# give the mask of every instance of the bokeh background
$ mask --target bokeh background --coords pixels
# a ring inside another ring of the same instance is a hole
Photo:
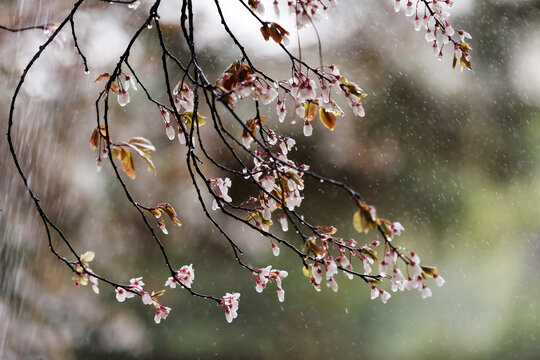
[[[454,27],[472,33],[473,72],[452,70],[450,52],[440,62],[406,16],[394,13],[392,1],[343,1],[319,27],[325,64],[335,63],[367,92],[365,118],[346,117],[332,133],[316,123],[313,137],[303,138],[301,126],[290,114],[280,131],[296,138],[297,146],[291,157],[320,173],[349,183],[377,207],[379,215],[402,222],[406,230],[398,242],[422,254],[423,263],[437,266],[448,283],[442,288],[433,288],[433,297],[422,301],[417,291],[395,294],[386,305],[369,299],[369,287],[358,279],[351,281],[340,275],[337,295],[325,287],[317,294],[303,276],[297,260],[283,249],[280,258],[273,257],[267,241],[245,228],[223,218],[225,228],[245,251],[248,263],[288,270],[285,303],[279,303],[271,287],[262,294],[255,293],[253,280],[236,265],[226,242],[202,215],[184,165],[184,147],[166,138],[159,112],[140,92],[131,92],[132,102],[124,108],[112,105],[111,134],[118,140],[140,135],[149,138],[159,150],[154,154],[158,177],[144,171],[145,165],[136,159],[137,179],[127,183],[138,200],[149,205],[169,200],[185,224],[163,239],[174,264],[195,264],[195,289],[218,296],[233,290],[241,293],[239,317],[227,325],[222,308],[181,291],[168,291],[163,302],[174,309],[166,320],[156,326],[151,309],[134,300],[118,303],[111,288],[102,284],[100,296],[87,287],[73,287],[71,273],[50,254],[42,225],[10,157],[5,136],[0,142],[0,333],[0,359],[61,359],[130,358],[313,359],[536,359],[540,357],[540,224],[540,68],[540,3],[536,1],[486,1],[456,0],[451,17]],[[111,71],[134,29],[141,23],[149,1],[135,11],[116,5],[89,0],[75,18],[82,49],[88,57],[91,73],[86,75],[67,32],[65,46],[51,46],[30,73],[18,101],[14,128],[17,153],[42,204],[80,252],[95,250],[94,270],[119,282],[141,275],[151,289],[161,288],[168,274],[159,253],[117,184],[109,164],[98,174],[88,140],[95,125],[94,103],[103,85],[92,82],[101,73]],[[220,27],[212,0],[196,4],[196,35],[199,58],[212,82],[240,54]],[[335,225],[343,237],[354,236],[361,242],[375,240],[378,235],[358,236],[351,227],[354,206],[343,192],[308,180],[301,212],[314,223]],[[1,126],[6,130],[10,99],[22,70],[45,37],[40,30],[15,34],[0,31]],[[222,1],[227,19],[259,67],[277,78],[287,79],[290,63],[275,44],[263,42],[256,23],[234,1]],[[72,1],[0,1],[0,23],[15,26],[55,22],[67,15]],[[148,28],[132,51],[131,60],[151,93],[164,100],[156,33]],[[182,59],[187,51],[178,31],[179,2],[164,0],[160,13],[170,47]],[[311,28],[300,31],[303,59],[318,64],[317,41]],[[222,162],[231,163],[223,148],[212,140],[212,128],[204,127],[209,148]],[[233,180],[233,200],[248,196]],[[204,164],[208,177],[226,175]],[[291,36],[291,50],[297,51],[296,33]],[[292,19],[279,20],[292,30]]]

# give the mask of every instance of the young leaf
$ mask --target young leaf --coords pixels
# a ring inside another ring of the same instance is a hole
[[[183,113],[185,124],[189,127],[191,126],[193,114],[193,111],[187,111]],[[206,124],[206,117],[197,112],[197,120],[195,121],[195,125],[200,126],[202,126]]]
[[[158,207],[159,207],[168,215],[170,219],[173,223],[174,224],[178,226],[182,226],[182,223],[178,220],[176,211],[174,209],[169,203],[162,203],[164,204],[159,204]]]

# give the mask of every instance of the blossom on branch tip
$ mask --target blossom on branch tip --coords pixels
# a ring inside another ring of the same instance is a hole
[[[166,319],[166,318],[170,312],[171,308],[167,307],[164,306],[158,303],[154,305],[156,311],[155,315],[154,320],[156,324],[159,324],[162,319]]]
[[[225,307],[225,314],[227,322],[230,323],[237,317],[237,313],[239,304],[240,293],[226,293],[223,297],[220,302],[220,306]]]
[[[125,106],[130,102],[130,98],[129,93],[125,90],[121,89],[123,90],[119,90],[117,94],[117,99],[120,106]]]
[[[89,264],[95,257],[95,253],[91,251],[87,251],[79,257],[80,261],[76,264],[75,274],[72,279],[75,283],[75,287],[81,285],[86,286],[90,282],[92,289],[94,293],[99,294],[99,287],[98,280],[94,275],[93,271],[90,269]]]
[[[379,290],[375,285],[371,285],[371,295],[370,295],[372,300],[376,298],[380,295],[380,291]]]
[[[421,295],[422,299],[425,299],[432,296],[432,292],[431,291],[426,285],[422,284],[422,287],[418,289],[421,291]]]
[[[391,296],[392,295],[387,292],[383,290],[381,290],[380,289],[381,299],[384,304],[386,304],[388,300]]]
[[[438,287],[442,287],[444,285],[445,281],[440,275],[436,274],[434,274],[434,277],[433,275],[436,284]]]

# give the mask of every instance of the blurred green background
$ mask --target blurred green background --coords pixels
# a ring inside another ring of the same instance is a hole
[[[303,138],[301,123],[293,124],[292,107],[281,132],[296,138],[297,148],[289,157],[312,166],[314,171],[349,183],[377,208],[379,215],[401,222],[407,230],[397,242],[420,253],[423,263],[437,266],[447,282],[443,288],[432,287],[433,297],[422,301],[417,291],[395,294],[386,305],[369,299],[369,287],[358,279],[350,281],[340,274],[338,294],[325,287],[317,294],[302,274],[299,262],[283,248],[280,258],[273,257],[268,242],[248,229],[218,217],[245,252],[244,258],[250,264],[287,270],[285,303],[279,303],[271,286],[262,295],[255,292],[253,279],[237,266],[226,242],[202,215],[184,165],[184,147],[166,138],[159,112],[140,92],[131,92],[132,102],[124,108],[112,107],[111,134],[120,141],[142,134],[156,145],[157,178],[143,170],[145,165],[136,159],[137,179],[127,183],[137,199],[147,205],[170,201],[185,226],[172,229],[164,241],[175,265],[193,264],[196,270],[194,289],[217,296],[234,291],[241,292],[239,317],[227,325],[222,308],[181,291],[168,291],[162,302],[173,309],[166,321],[154,325],[152,310],[135,299],[118,304],[111,288],[102,284],[99,297],[88,287],[73,287],[70,272],[49,253],[44,230],[11,160],[5,137],[1,139],[0,210],[0,359],[188,358],[255,359],[540,359],[540,277],[540,211],[540,113],[540,4],[536,1],[456,1],[451,19],[454,27],[472,33],[473,72],[452,71],[450,51],[440,63],[420,33],[416,33],[409,18],[393,12],[392,2],[344,1],[319,28],[325,64],[333,63],[367,92],[365,118],[345,117],[333,133],[316,123],[313,137]],[[161,288],[168,275],[159,253],[114,178],[109,164],[98,174],[88,140],[95,125],[94,103],[103,85],[92,82],[101,73],[110,71],[133,30],[142,22],[148,1],[135,11],[116,5],[94,1],[83,6],[75,19],[83,51],[88,55],[91,73],[86,76],[67,32],[65,47],[50,47],[29,75],[19,99],[15,127],[17,153],[43,206],[80,251],[95,250],[94,270],[122,283],[141,275],[151,290]],[[334,224],[342,237],[354,236],[361,243],[376,239],[378,235],[358,236],[351,227],[354,206],[343,192],[311,180],[306,182],[305,199],[299,211],[315,224]],[[0,31],[1,127],[6,130],[9,102],[21,71],[45,38],[40,30],[15,34]],[[240,54],[220,29],[211,1],[196,5],[196,28],[199,56],[211,82]],[[275,45],[259,40],[258,28],[234,2],[224,2],[226,16],[258,66],[277,78],[286,79],[291,65]],[[29,3],[13,0],[0,2],[0,24],[18,26],[58,21],[67,14],[71,1]],[[148,29],[132,51],[131,61],[152,94],[164,100],[155,31]],[[177,1],[164,1],[160,13],[171,49],[182,59],[187,53],[179,34]],[[301,31],[303,59],[318,64],[317,46],[312,28]],[[212,140],[212,128],[201,128],[210,150],[224,162],[231,163],[224,148]],[[232,197],[236,200],[248,197],[233,180]],[[205,164],[206,175],[213,177],[226,175]]]

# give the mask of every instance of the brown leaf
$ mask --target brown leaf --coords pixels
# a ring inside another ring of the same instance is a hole
[[[131,138],[130,143],[120,142],[120,144],[127,146],[134,150],[135,152],[145,160],[148,166],[148,171],[152,170],[155,176],[157,176],[157,172],[148,152],[146,152],[138,147],[137,145],[131,143]]]
[[[146,153],[155,152],[155,148],[151,142],[145,138],[143,137],[132,137],[128,142],[133,145],[140,149],[142,151]]]
[[[267,41],[268,41],[270,37],[269,29],[265,23],[260,29],[261,32],[266,42]]]
[[[134,168],[132,156],[131,151],[120,147],[118,147],[119,151],[118,157],[120,158],[122,166],[123,171],[132,179],[135,179],[136,175],[136,173]]]
[[[319,113],[320,118],[322,123],[329,129],[333,131],[337,122],[337,118],[336,117],[333,113],[329,112],[328,112],[322,107],[321,106]]]
[[[96,82],[98,82],[105,78],[107,79],[110,78],[111,75],[108,73],[103,73],[102,75],[101,73],[95,81]]]
[[[159,207],[168,215],[170,219],[174,224],[178,226],[182,226],[182,223],[178,220],[176,212],[172,206],[168,203],[163,203],[165,204],[159,204],[158,207]]]
[[[315,118],[317,111],[318,107],[318,103],[315,101],[309,101],[307,106],[306,115],[306,120],[310,122]]]

